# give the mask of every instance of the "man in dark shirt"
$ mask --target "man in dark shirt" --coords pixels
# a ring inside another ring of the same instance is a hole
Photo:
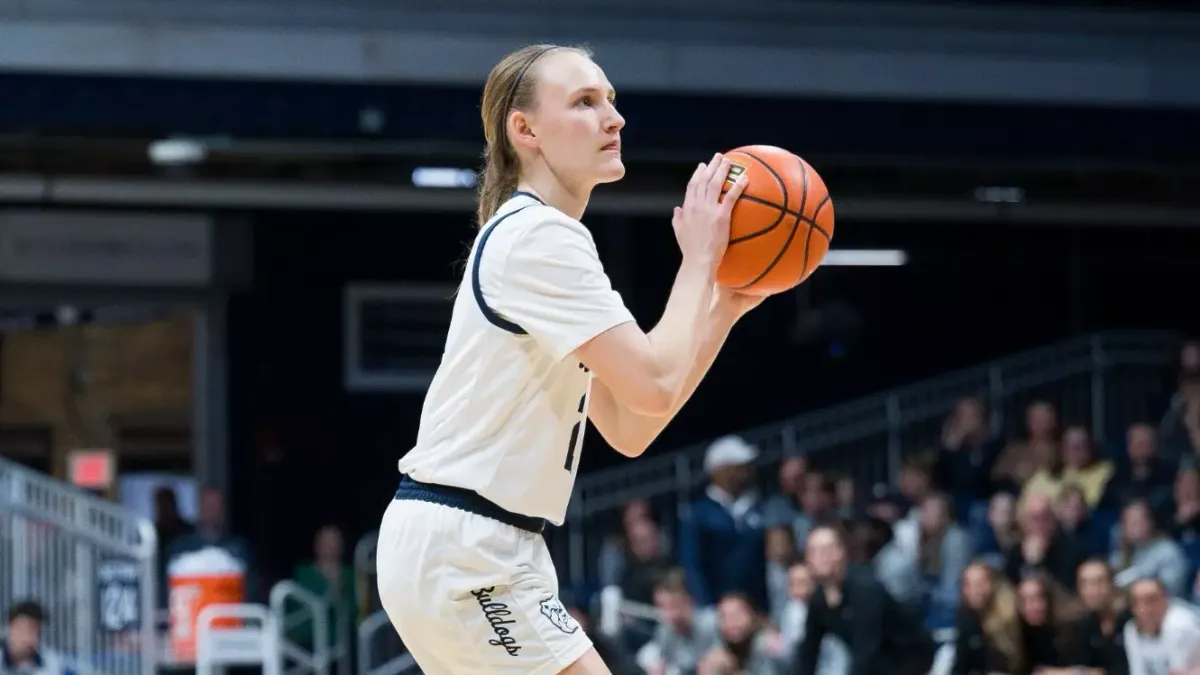
[[[804,639],[799,643],[796,661],[796,675],[811,675],[815,674],[822,638],[827,634],[835,635],[845,643],[851,655],[851,665],[848,675],[925,675],[932,667],[935,645],[919,616],[893,599],[869,568],[849,565],[844,536],[835,527],[818,527],[810,534],[806,551],[807,562],[817,587],[809,605]]]

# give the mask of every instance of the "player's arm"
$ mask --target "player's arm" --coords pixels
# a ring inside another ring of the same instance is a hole
[[[588,406],[589,417],[597,429],[609,444],[623,454],[630,456],[640,455],[657,437],[687,402],[710,369],[736,321],[761,299],[738,295],[717,289],[709,310],[699,330],[701,341],[700,350],[693,362],[679,397],[673,402],[665,415],[651,415],[640,413],[622,404],[602,378],[594,380]]]

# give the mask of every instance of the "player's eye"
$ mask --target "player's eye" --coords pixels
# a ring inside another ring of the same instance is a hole
[[[589,96],[585,96],[576,101],[576,106],[580,106],[589,107],[593,105],[593,99]]]

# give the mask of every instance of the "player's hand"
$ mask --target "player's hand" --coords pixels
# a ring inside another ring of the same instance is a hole
[[[734,319],[740,318],[763,302],[766,296],[754,296],[729,289],[719,285],[714,285],[713,301],[714,306],[718,311],[729,312]]]
[[[743,174],[731,187],[724,200],[721,199],[721,192],[730,170],[730,161],[718,153],[708,164],[699,164],[689,182],[682,207],[675,207],[672,222],[685,263],[705,264],[714,273],[728,245],[730,216],[734,205],[744,189],[747,181]]]

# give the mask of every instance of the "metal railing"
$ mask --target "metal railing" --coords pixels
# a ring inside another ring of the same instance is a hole
[[[1166,369],[1173,361],[1181,338],[1170,332],[1100,333],[1062,342],[744,432],[740,435],[760,448],[759,477],[773,479],[771,472],[785,456],[805,454],[812,465],[853,477],[860,489],[892,480],[905,456],[927,451],[938,442],[945,417],[960,398],[980,395],[988,402],[993,430],[1007,437],[1021,429],[1027,404],[1043,398],[1056,404],[1063,422],[1089,425],[1098,443],[1114,440],[1132,420],[1157,420],[1162,411],[1152,406],[1168,401],[1169,385]],[[555,535],[556,561],[574,584],[588,579],[605,536],[615,528],[621,508],[633,499],[649,499],[669,531],[705,480],[702,464],[706,445],[697,445],[673,452],[639,459],[621,467],[579,477],[567,522]]]
[[[357,671],[359,675],[400,675],[415,670],[415,661],[400,641],[386,614],[380,605],[377,592],[375,559],[378,536],[378,532],[371,532],[361,538],[355,548],[355,568],[360,587],[367,589],[366,617],[359,623],[356,636],[357,650]]]
[[[153,524],[135,513],[9,461],[0,458],[0,576],[0,603],[6,611],[12,603],[30,599],[42,605],[48,615],[43,625],[43,645],[67,668],[80,675],[155,675],[158,655],[155,628],[156,536]]]

